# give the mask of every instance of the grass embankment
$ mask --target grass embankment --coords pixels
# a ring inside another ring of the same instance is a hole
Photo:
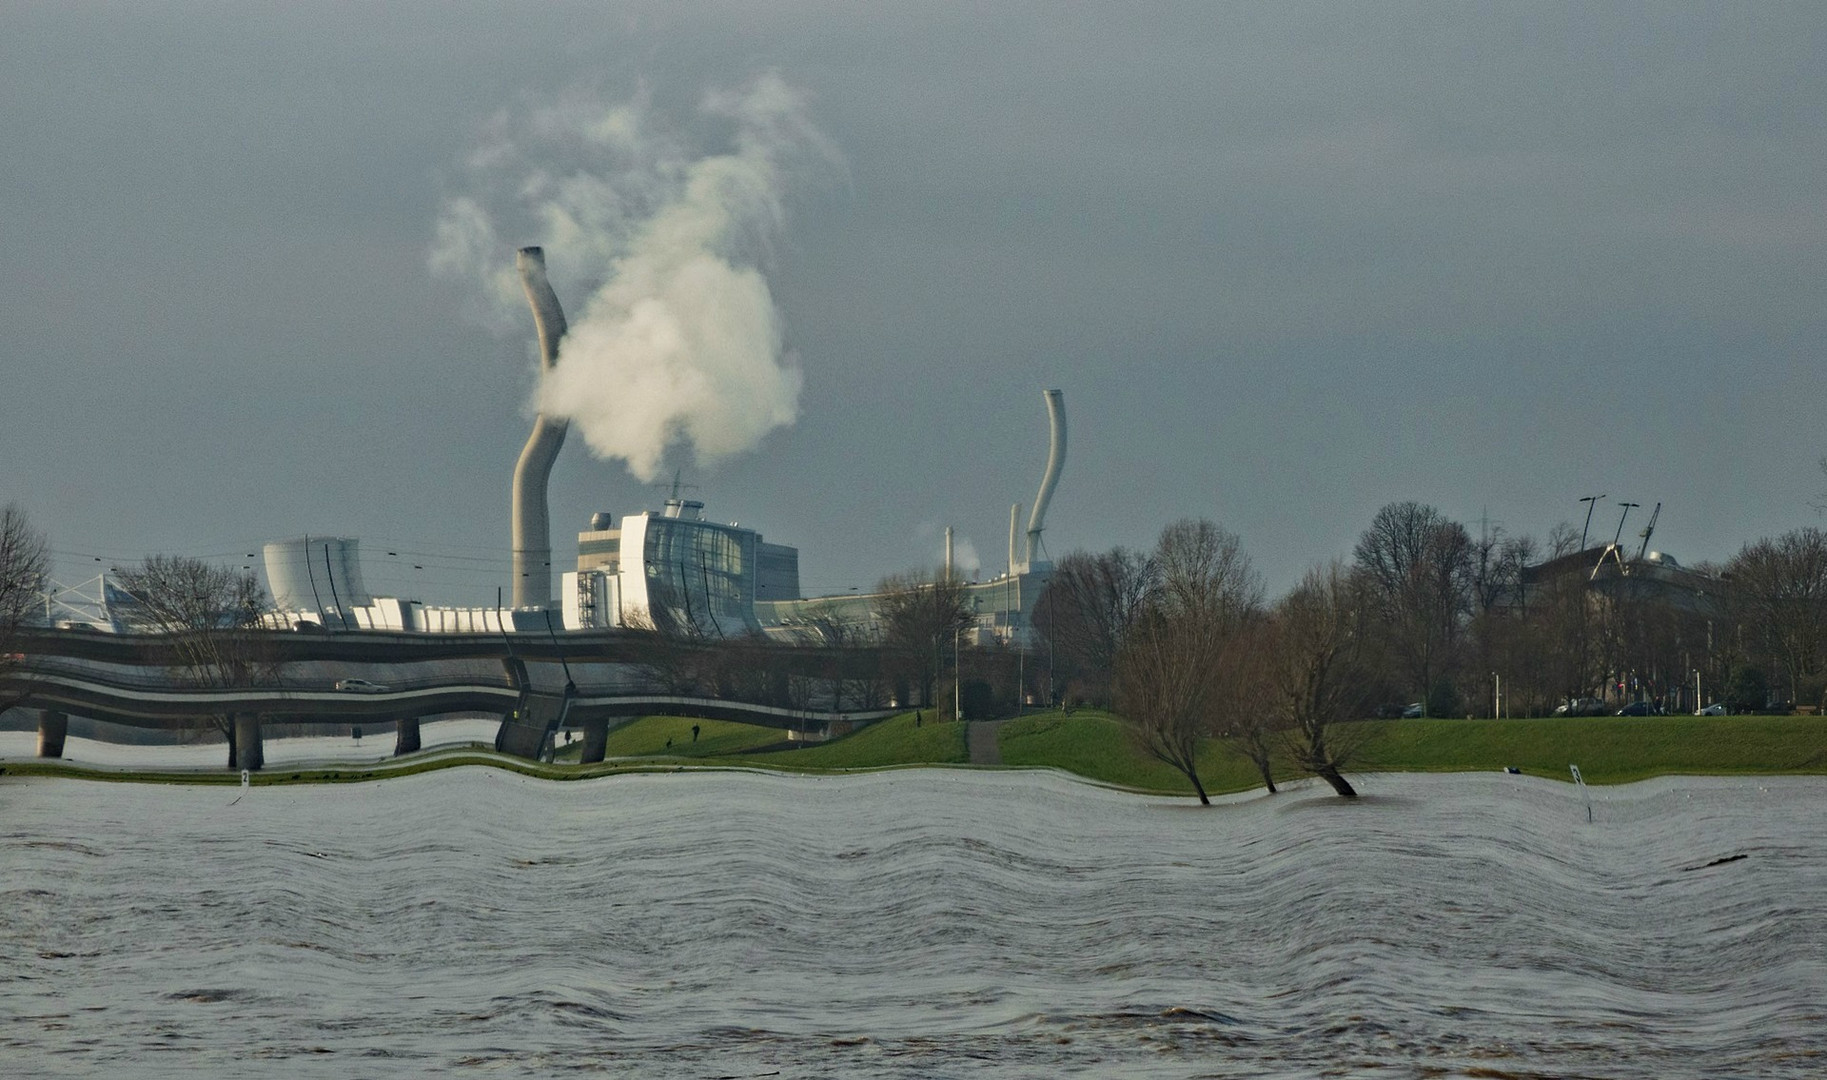
[[[936,722],[928,718],[916,724],[916,713],[906,713],[867,726],[845,737],[793,750],[743,756],[740,763],[813,770],[840,770],[877,768],[922,764],[955,764],[969,762],[966,740],[966,724]]]
[[[1365,750],[1356,769],[1406,771],[1479,771],[1514,766],[1530,774],[1570,780],[1569,765],[1578,765],[1588,783],[1626,783],[1667,774],[1827,773],[1827,718],[1797,716],[1706,717],[1672,716],[1502,720],[1412,720],[1383,722],[1377,738]]]
[[[1078,710],[1072,713],[1048,712],[1008,721],[1001,729],[999,747],[1004,766],[1051,766],[1104,783],[1143,791],[1193,795],[1192,787],[1177,770],[1143,753],[1133,745],[1122,722],[1106,711]],[[1198,764],[1201,780],[1212,793],[1244,790],[1261,782],[1253,764],[1209,741],[1201,749]],[[1278,778],[1287,770],[1277,770]]]
[[[778,729],[721,720],[657,715],[639,718],[609,732],[605,753],[608,758],[667,755],[685,759],[718,757],[736,754],[785,741],[786,733]],[[578,740],[558,747],[555,757],[560,761],[576,762],[581,755],[582,741]],[[697,738],[693,737],[693,727],[699,728]]]
[[[1612,717],[1523,720],[1403,720],[1366,723],[1374,738],[1347,771],[1495,771],[1510,765],[1530,774],[1568,781],[1568,764],[1578,764],[1589,783],[1625,783],[1667,774],[1827,773],[1827,717]],[[783,741],[778,729],[690,717],[656,716],[639,719],[612,732],[605,764],[532,763],[481,749],[446,749],[384,763],[297,769],[275,766],[254,775],[254,784],[348,782],[407,775],[463,765],[486,765],[540,778],[574,780],[625,772],[672,771],[686,765],[760,767],[812,772],[967,763],[966,724],[930,722],[917,725],[911,712],[863,728],[845,737],[796,749],[753,753],[743,752]],[[1102,783],[1148,792],[1191,796],[1191,787],[1176,771],[1136,750],[1120,721],[1104,711],[1082,710],[1068,715],[1052,711],[1011,720],[999,729],[1003,765],[1055,767]],[[13,762],[1,769],[8,775],[56,775],[118,781],[234,784],[239,774],[223,770],[117,770],[51,762]],[[1249,790],[1260,782],[1253,766],[1217,743],[1208,743],[1200,755],[1200,775],[1210,793]],[[1275,764],[1277,780],[1298,775],[1286,762]],[[691,743],[692,725],[700,726],[699,741]]]
[[[862,727],[851,734],[828,742],[802,744],[792,749],[780,746],[788,741],[785,730],[732,722],[672,716],[651,716],[638,719],[610,732],[605,755],[610,758],[642,757],[656,762],[775,767],[824,771],[967,762],[964,724],[916,723],[915,713],[907,713]],[[577,759],[581,744],[576,742],[561,748],[561,758]],[[693,743],[690,729],[699,724],[699,739]],[[770,751],[752,752],[763,747],[779,747]]]
[[[1494,771],[1513,766],[1528,774],[1570,781],[1569,764],[1579,765],[1589,783],[1614,784],[1673,774],[1827,773],[1827,719],[1816,717],[1678,717],[1505,720],[1403,720],[1366,723],[1373,737],[1346,772],[1399,772]],[[1012,721],[1003,727],[1001,749],[1004,764],[1056,767],[1104,782],[1148,791],[1192,795],[1191,786],[1174,770],[1142,754],[1130,744],[1121,723],[1107,713],[1086,711],[1067,716],[1053,712]],[[1211,793],[1246,790],[1261,783],[1252,765],[1217,744],[1206,744],[1200,755],[1200,776]],[[1278,780],[1299,775],[1285,760],[1273,767]]]

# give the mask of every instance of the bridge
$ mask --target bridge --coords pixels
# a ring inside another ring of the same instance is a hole
[[[188,685],[174,674],[175,644],[164,636],[39,631],[24,636],[24,655],[0,667],[0,701],[40,709],[39,756],[61,757],[71,714],[131,727],[184,729],[207,717],[226,718],[240,767],[257,768],[263,763],[261,720],[341,726],[391,722],[396,725],[396,755],[418,751],[420,719],[459,712],[501,715],[496,749],[533,760],[548,756],[560,727],[582,728],[584,762],[602,761],[609,730],[643,715],[673,713],[804,731],[828,730],[835,722],[867,722],[893,715],[893,708],[820,709],[669,690],[660,674],[682,657],[732,654],[701,643],[656,642],[652,636],[618,632],[519,639],[484,635],[250,633],[266,657],[269,676],[231,687]],[[872,650],[801,649],[744,641],[733,652],[744,662],[782,680],[793,675],[818,689],[817,700],[842,704],[841,677],[881,658]],[[385,684],[372,684],[372,693],[338,688],[325,669],[354,664],[385,669]]]

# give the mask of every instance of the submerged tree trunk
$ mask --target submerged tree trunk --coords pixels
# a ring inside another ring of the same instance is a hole
[[[1357,798],[1358,794],[1345,777],[1332,764],[1328,763],[1317,766],[1314,771],[1331,786],[1338,795],[1344,798],[1351,799]]]
[[[1211,804],[1208,794],[1201,781],[1195,769],[1186,768],[1182,770],[1191,782],[1200,801],[1203,806],[1210,806]]]
[[[1273,779],[1272,771],[1267,757],[1254,760],[1261,776],[1267,792],[1271,794],[1277,793],[1277,789]]]

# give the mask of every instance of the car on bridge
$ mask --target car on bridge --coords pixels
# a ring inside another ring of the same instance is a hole
[[[338,691],[373,694],[389,692],[391,688],[385,685],[358,678],[350,678],[337,681],[333,686]]]

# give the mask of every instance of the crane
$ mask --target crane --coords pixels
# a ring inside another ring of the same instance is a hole
[[[1657,521],[1662,503],[1658,501],[1646,526],[1641,532],[1642,544],[1639,550],[1636,561],[1641,561],[1646,557],[1650,540]]]

